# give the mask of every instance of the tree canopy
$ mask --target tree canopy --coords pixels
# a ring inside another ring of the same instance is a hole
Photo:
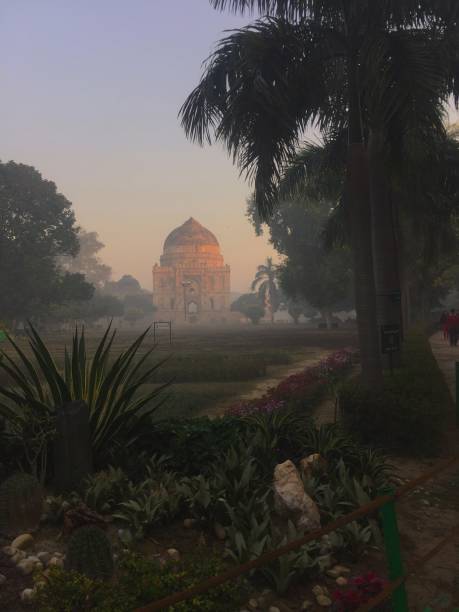
[[[89,232],[79,227],[78,236],[77,235],[79,247],[78,253],[74,256],[64,256],[59,259],[59,263],[63,269],[71,273],[77,273],[84,274],[86,280],[99,289],[103,288],[106,283],[110,280],[112,272],[110,267],[102,262],[98,254],[105,246],[99,239],[98,233],[94,231]]]
[[[78,242],[76,222],[71,203],[58,191],[54,183],[43,178],[35,168],[10,161],[0,164],[0,310],[1,317],[11,322],[38,317],[51,305],[62,303],[71,299],[83,300],[91,297],[94,288],[81,275],[62,271],[58,263],[58,258],[63,255],[74,256],[78,253]]]

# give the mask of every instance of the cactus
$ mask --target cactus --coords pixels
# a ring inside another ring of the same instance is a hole
[[[5,535],[10,536],[25,532],[33,531],[37,529],[39,525],[43,510],[44,495],[42,486],[33,476],[23,473],[16,473],[5,480],[0,486],[0,532]]]
[[[110,541],[107,535],[99,528],[92,525],[81,527],[74,532],[69,540],[66,557],[66,569],[76,571],[87,576],[92,579],[109,579],[113,573],[114,563]]]

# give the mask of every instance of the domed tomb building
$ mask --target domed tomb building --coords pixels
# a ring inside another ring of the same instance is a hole
[[[157,309],[154,316],[156,320],[193,323],[224,322],[230,317],[230,267],[225,264],[215,235],[194,219],[191,218],[182,225],[171,232],[165,240],[160,262],[153,267],[153,302]]]

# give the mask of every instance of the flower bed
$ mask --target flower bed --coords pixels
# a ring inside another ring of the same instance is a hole
[[[228,409],[226,414],[232,416],[244,416],[259,412],[270,413],[288,406],[304,406],[305,401],[313,404],[321,398],[325,392],[334,389],[336,385],[349,371],[352,365],[352,352],[348,350],[341,350],[332,354],[315,365],[307,367],[303,371],[291,375],[282,380],[276,387],[272,387],[266,394],[259,398],[239,402]]]

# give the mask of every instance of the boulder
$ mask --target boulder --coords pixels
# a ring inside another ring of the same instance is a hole
[[[26,533],[18,536],[11,542],[11,548],[19,550],[24,550],[31,547],[33,545],[34,539],[31,534]]]
[[[33,560],[25,558],[17,564],[17,567],[20,572],[25,575],[29,575],[30,574],[34,571],[36,562],[32,559]]]
[[[298,471],[292,461],[288,460],[283,463],[276,465],[274,472],[274,494],[275,508],[279,515],[288,518],[292,518],[298,527],[308,530],[312,530],[320,528],[320,516],[318,508],[314,501],[306,494],[301,478]]]

